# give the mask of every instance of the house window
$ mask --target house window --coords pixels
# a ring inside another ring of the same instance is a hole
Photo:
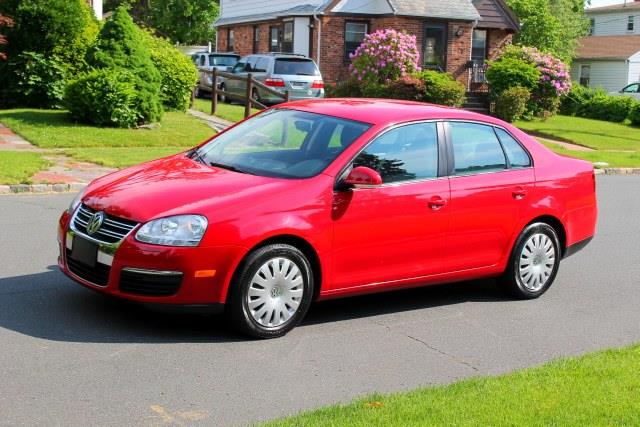
[[[588,35],[594,35],[595,29],[595,27],[596,23],[594,18],[591,18],[590,21],[590,23],[588,31]]]
[[[227,51],[229,52],[233,52],[234,50],[234,30],[232,29],[228,29],[227,36]]]
[[[579,81],[580,85],[588,87],[590,82],[590,65],[581,65],[580,68],[580,76]]]
[[[345,62],[350,62],[350,55],[353,54],[363,41],[365,37],[368,32],[368,23],[364,22],[351,22],[347,21],[345,24],[345,49],[344,56]]]
[[[632,15],[630,16],[628,16],[627,27],[627,31],[633,32],[634,30],[634,16]]]
[[[288,21],[283,23],[283,31],[282,52],[293,53],[294,26],[294,21]]]
[[[483,64],[486,58],[487,54],[487,30],[474,30],[472,38],[472,46],[471,59],[475,62],[479,64]]]
[[[280,29],[277,27],[270,27],[270,51],[273,52],[279,52],[280,50]]]
[[[423,63],[425,68],[443,71],[446,67],[445,61],[446,43],[446,29],[445,24],[437,23],[429,23],[425,25],[425,35],[423,45]]]
[[[254,26],[253,29],[253,53],[258,53],[259,49],[260,30],[259,26]]]

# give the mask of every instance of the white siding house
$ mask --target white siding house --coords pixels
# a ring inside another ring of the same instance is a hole
[[[592,36],[583,38],[578,49],[578,56],[573,62],[571,72],[572,80],[593,88],[602,88],[610,92],[618,91],[628,84],[640,81],[640,34],[630,36]]]
[[[586,14],[591,22],[591,35],[595,36],[616,35],[636,35],[640,34],[640,1],[628,1],[628,2],[616,5],[587,9]]]
[[[624,3],[608,6],[587,9],[586,14],[591,23],[589,36],[581,38],[576,58],[572,64],[571,75],[573,80],[589,87],[602,88],[611,92],[618,91],[628,84],[640,81],[640,1],[630,0]]]

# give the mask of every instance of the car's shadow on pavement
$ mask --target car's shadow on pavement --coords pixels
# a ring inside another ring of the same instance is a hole
[[[51,265],[46,272],[0,279],[0,327],[33,337],[56,341],[106,343],[124,343],[229,342],[246,340],[227,325],[223,316],[152,310],[145,306],[115,299],[88,290],[74,283],[60,273],[57,267]],[[469,301],[507,301],[493,281],[476,281],[440,286],[426,287],[329,301],[313,304],[301,326],[319,324],[462,303]]]

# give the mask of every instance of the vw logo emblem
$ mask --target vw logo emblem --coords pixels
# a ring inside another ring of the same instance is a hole
[[[105,213],[100,211],[93,214],[93,215],[89,220],[86,227],[86,230],[89,235],[92,235],[98,231],[101,227],[105,218]]]

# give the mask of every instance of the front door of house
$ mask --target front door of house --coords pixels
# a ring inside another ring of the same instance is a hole
[[[485,67],[487,55],[487,30],[477,29],[473,29],[471,59],[472,63],[471,74],[471,91],[477,91],[482,89],[486,83],[485,74]]]

